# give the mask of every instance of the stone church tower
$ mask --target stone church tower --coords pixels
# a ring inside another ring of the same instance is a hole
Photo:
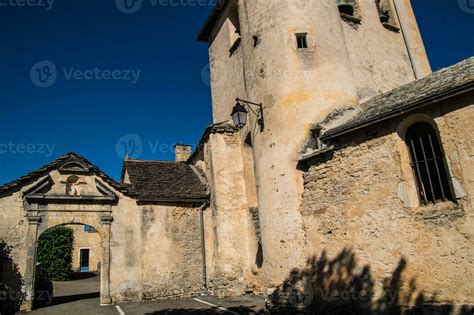
[[[241,130],[242,142],[252,146],[253,158],[244,162],[254,164],[264,261],[263,265],[264,285],[277,285],[292,268],[302,266],[305,261],[305,237],[300,210],[303,187],[302,173],[297,169],[298,157],[311,135],[315,122],[323,121],[328,114],[337,109],[356,108],[364,100],[430,74],[431,70],[410,2],[406,0],[349,0],[345,1],[327,0],[228,0],[214,9],[199,35],[200,40],[208,42],[209,48],[214,123],[228,121],[236,98],[263,104],[264,128],[260,130],[253,115],[249,114],[250,121]]]

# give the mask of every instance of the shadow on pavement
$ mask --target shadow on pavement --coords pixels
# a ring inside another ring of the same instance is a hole
[[[39,309],[72,302],[97,298],[101,297],[100,296],[99,288],[91,288],[91,283],[88,279],[98,278],[98,273],[87,272],[89,273],[75,273],[71,275],[71,281],[57,282],[56,283],[42,279],[37,285],[35,293],[35,298],[34,309]]]
[[[100,293],[98,292],[94,292],[96,293],[90,293],[82,294],[67,296],[54,297],[52,301],[48,306],[52,306],[62,304],[73,302],[81,300],[96,298],[100,298]]]
[[[251,315],[264,314],[268,313],[264,311],[256,311],[251,307],[230,307],[226,309],[229,311],[221,310],[216,308],[210,309],[167,309],[149,313],[146,313],[146,315],[156,315],[179,314],[208,314],[212,315],[217,314],[215,315],[226,314],[247,314]]]
[[[91,278],[99,276],[99,273],[89,272],[79,272],[71,274],[70,280],[73,281],[78,280],[82,280]]]

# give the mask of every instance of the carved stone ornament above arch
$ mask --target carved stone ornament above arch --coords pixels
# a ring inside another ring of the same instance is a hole
[[[86,165],[79,159],[73,159],[75,158],[67,160],[60,165],[58,169],[59,173],[64,174],[87,174],[91,172],[91,169]]]

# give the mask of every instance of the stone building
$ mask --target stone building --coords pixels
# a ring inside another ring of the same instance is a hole
[[[473,136],[474,106],[474,57],[432,74],[409,0],[361,1],[225,0],[214,8],[197,37],[209,45],[212,92],[213,124],[206,129],[194,153],[188,146],[177,145],[175,162],[124,160],[121,182],[115,182],[87,160],[71,152],[39,170],[0,188],[0,239],[12,248],[11,256],[25,282],[23,308],[28,309],[34,293],[35,240],[42,231],[59,224],[83,223],[94,227],[101,237],[101,303],[183,296],[206,292],[220,296],[235,296],[251,293],[269,294],[269,306],[280,303],[293,308],[327,304],[333,295],[351,294],[349,300],[366,310],[386,311],[393,305],[473,304],[474,168]],[[76,188],[77,195],[69,195],[71,174],[77,175],[84,184]],[[247,121],[232,121],[231,114],[238,114]],[[467,306],[452,311],[468,312]]]
[[[101,247],[100,245],[101,241],[100,236],[94,228],[86,225],[74,224],[76,225],[65,225],[73,230],[74,234],[74,241],[72,263],[72,272],[96,272],[100,271]]]
[[[100,275],[101,279],[100,298],[102,304],[127,300],[142,300],[201,293],[203,288],[203,262],[201,217],[203,209],[208,203],[207,189],[202,177],[193,166],[182,162],[136,161],[130,160],[124,161],[123,178],[120,183],[113,180],[84,158],[74,153],[69,153],[43,167],[0,188],[0,231],[2,248],[8,249],[8,255],[1,263],[8,264],[3,271],[10,279],[1,279],[6,286],[5,290],[9,296],[16,296],[15,287],[11,283],[23,283],[22,309],[30,310],[34,299],[36,243],[43,232],[54,226],[63,225],[79,227],[86,225],[95,229],[100,239]]]

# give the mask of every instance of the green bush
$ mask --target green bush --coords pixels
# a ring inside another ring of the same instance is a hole
[[[37,260],[42,278],[52,281],[62,281],[69,280],[71,275],[74,240],[74,233],[72,229],[64,226],[58,226],[43,233],[38,240],[37,255]]]

